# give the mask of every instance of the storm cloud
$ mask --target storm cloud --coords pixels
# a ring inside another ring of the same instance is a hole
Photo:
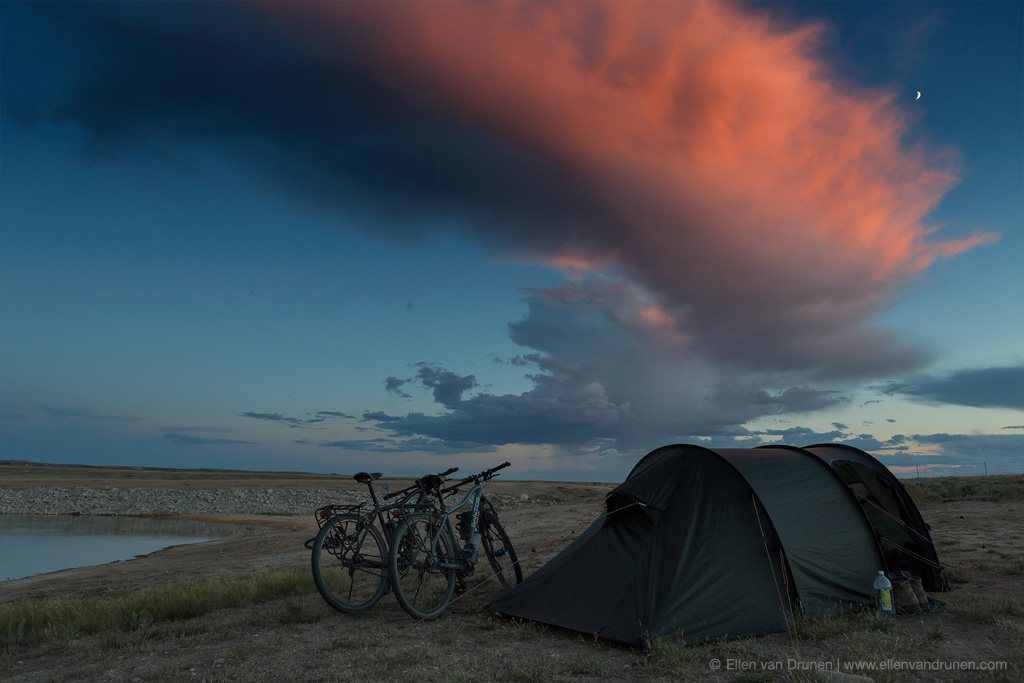
[[[761,416],[810,412],[847,402],[841,391],[817,389],[799,382],[801,375],[780,373],[755,377],[728,374],[678,343],[676,331],[664,329],[664,321],[644,315],[646,294],[621,282],[600,278],[583,285],[569,285],[549,290],[532,289],[527,292],[528,313],[524,319],[510,326],[510,338],[533,351],[507,360],[510,365],[523,368],[534,388],[520,394],[465,393],[478,386],[474,375],[464,376],[436,365],[420,363],[416,377],[401,381],[406,389],[415,384],[432,393],[440,414],[413,413],[399,415],[369,410],[362,418],[395,437],[427,437],[448,442],[492,446],[512,443],[574,445],[604,440],[620,449],[645,448],[666,439],[748,434],[741,424]]]
[[[607,438],[627,447],[677,435],[743,435],[743,423],[762,416],[814,411],[844,403],[843,382],[894,376],[922,368],[931,356],[918,344],[872,322],[897,291],[936,261],[995,239],[991,234],[944,241],[928,216],[958,178],[949,152],[903,143],[914,122],[893,92],[838,80],[817,48],[825,27],[774,23],[768,13],[740,4],[691,2],[161,3],[43,4],[17,7],[76,35],[60,52],[39,44],[25,57],[52,66],[46,88],[3,75],[4,109],[22,124],[54,123],[79,127],[93,152],[187,160],[191,150],[214,150],[300,207],[381,239],[406,245],[453,233],[482,245],[502,259],[545,265],[573,274],[571,285],[524,290],[527,315],[508,326],[509,338],[525,350],[509,363],[529,363],[530,391],[505,395],[483,392],[478,378],[425,360],[412,378],[385,378],[385,391],[406,398],[414,385],[430,392],[440,412],[397,415],[369,409],[361,417],[406,443],[490,446],[512,443],[572,444]],[[900,392],[933,400],[972,395],[977,376],[899,387]],[[335,415],[325,412],[306,418],[246,411],[243,416],[300,428]],[[1021,406],[1020,395],[1000,399]]]
[[[352,419],[356,419],[355,416],[340,412],[334,411],[318,411],[314,417],[306,418],[299,418],[286,416],[279,413],[268,413],[247,411],[240,414],[240,416],[264,421],[284,423],[293,428],[301,428],[306,425],[321,423],[333,418]]]
[[[911,369],[924,361],[924,352],[870,321],[894,289],[937,259],[994,239],[986,234],[960,241],[935,240],[925,218],[957,179],[948,155],[902,144],[911,121],[890,92],[831,82],[828,65],[815,51],[823,27],[774,24],[767,14],[725,3],[295,3],[163,3],[51,5],[39,10],[81,30],[89,57],[46,89],[5,82],[5,107],[22,122],[53,121],[80,125],[95,145],[121,153],[174,154],[173,149],[217,148],[304,205],[400,243],[457,230],[507,257],[622,276],[653,294],[651,312],[706,357],[759,370],[813,370],[826,377],[854,377]]]
[[[1024,410],[1024,365],[1015,365],[986,368],[962,369],[943,377],[921,376],[909,381],[891,383],[884,390],[889,394],[901,394],[923,402],[952,404],[984,408],[1007,408]]]

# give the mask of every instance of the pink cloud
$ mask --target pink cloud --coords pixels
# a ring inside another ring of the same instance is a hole
[[[710,353],[748,353],[754,339],[786,334],[793,343],[766,350],[758,362],[780,367],[827,366],[845,358],[848,345],[867,347],[897,365],[911,362],[890,336],[870,329],[869,319],[896,287],[934,262],[996,239],[992,234],[942,241],[926,218],[957,180],[955,160],[946,152],[907,147],[902,140],[914,122],[891,92],[836,81],[817,51],[823,27],[782,28],[765,15],[727,3],[588,3],[306,3],[269,5],[280,21],[344,64],[357,64],[392,95],[547,158],[588,188],[589,210],[575,220],[563,218],[505,237],[505,245],[544,263],[591,272],[608,265],[650,289],[664,307],[664,319],[684,320],[702,330]],[[721,334],[738,338],[735,350],[714,340]]]

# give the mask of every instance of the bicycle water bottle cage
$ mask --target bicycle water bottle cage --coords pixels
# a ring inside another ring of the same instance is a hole
[[[357,483],[367,484],[374,480],[378,479],[383,475],[380,473],[373,473],[359,472],[352,477]]]
[[[470,518],[472,514],[472,510],[467,510],[457,515],[458,520],[456,527],[462,540],[468,540],[470,533]]]

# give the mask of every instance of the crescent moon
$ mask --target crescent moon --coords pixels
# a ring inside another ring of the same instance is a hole
[[[922,92],[918,91],[917,92],[915,99],[920,99],[921,95],[921,93]]]

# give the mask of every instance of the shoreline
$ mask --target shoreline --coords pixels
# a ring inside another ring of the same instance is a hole
[[[690,680],[729,681],[737,672],[711,670],[708,660],[767,661],[883,661],[893,656],[906,660],[1002,661],[1013,676],[1024,666],[1017,646],[1024,618],[1021,540],[1024,536],[1024,497],[1004,502],[985,500],[928,501],[920,505],[954,589],[937,597],[947,604],[941,610],[899,617],[883,630],[864,612],[799,623],[799,651],[784,633],[690,647],[661,641],[650,655],[594,641],[587,635],[493,617],[484,607],[502,593],[495,582],[480,583],[441,619],[414,623],[390,595],[365,614],[349,615],[332,611],[309,584],[310,553],[303,545],[317,525],[311,517],[237,516],[237,522],[275,525],[271,531],[241,538],[176,546],[128,561],[63,571],[0,583],[0,609],[55,609],[70,605],[121,608],[123,619],[101,629],[63,632],[51,640],[31,641],[31,624],[25,626],[26,641],[11,643],[6,660],[0,655],[0,676],[12,681],[142,680],[347,681],[386,681],[399,675],[433,683],[476,680],[576,682]],[[527,576],[538,570],[571,543],[597,517],[604,490],[554,483],[529,490],[534,509],[501,511],[501,521],[514,542]],[[181,615],[164,616],[142,610],[141,595],[177,596],[184,601],[209,586],[231,590],[269,577],[284,577],[306,587]],[[946,671],[949,683],[973,683],[977,671]],[[931,683],[933,672],[902,672],[905,681]],[[226,488],[208,490],[217,501],[233,491]],[[95,489],[115,498],[127,490]],[[82,489],[67,488],[79,504]],[[522,493],[517,484],[501,493]],[[209,515],[225,522],[229,515]],[[12,493],[0,487],[0,497]]]

